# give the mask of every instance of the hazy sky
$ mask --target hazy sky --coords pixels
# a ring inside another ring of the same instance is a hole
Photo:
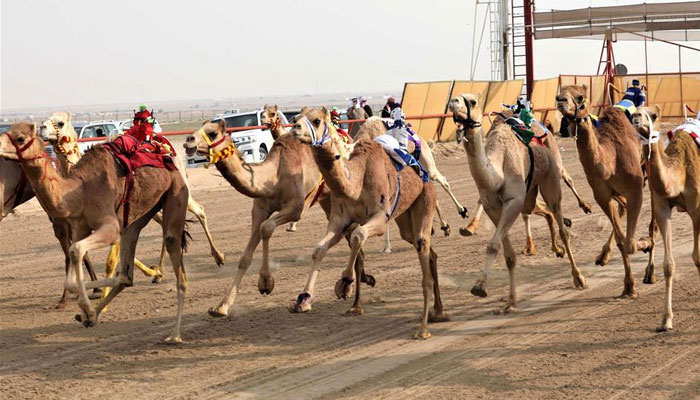
[[[321,0],[211,1],[143,0],[95,1],[1,0],[0,109],[5,110],[23,107],[175,100],[316,93],[379,91],[399,92],[405,81],[468,79],[471,52],[474,0],[360,0],[350,1]],[[586,40],[542,40],[535,43],[536,78],[552,77],[561,73],[594,74],[602,42]],[[677,50],[668,45],[650,44],[650,69],[657,72],[677,70]],[[625,63],[631,72],[644,71],[643,43],[625,42],[616,46],[616,61]],[[638,3],[643,0],[592,0],[574,1],[536,0],[538,10]],[[700,53],[684,51],[684,70],[700,70]],[[490,79],[488,53],[483,51],[475,79]]]

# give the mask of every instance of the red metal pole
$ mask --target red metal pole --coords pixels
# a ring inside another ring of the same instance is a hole
[[[530,99],[533,87],[534,79],[533,31],[533,10],[534,0],[524,0],[525,39],[526,73],[527,99]]]

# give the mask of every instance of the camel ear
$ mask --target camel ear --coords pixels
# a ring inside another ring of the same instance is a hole
[[[660,105],[656,104],[655,103],[652,107],[653,111],[654,109],[654,115],[655,113],[654,119],[661,117],[661,109]]]
[[[202,124],[202,126],[206,125],[208,123],[212,121],[209,120],[204,120]]]
[[[66,112],[67,120],[66,122],[70,122],[72,118],[72,113],[70,112]]]
[[[278,111],[278,106],[276,103],[273,107],[274,111]]]
[[[480,100],[482,95],[482,92],[481,91],[477,93],[477,100]]]
[[[31,123],[30,124],[32,136],[36,136],[37,132],[37,127],[36,123],[33,122]]]
[[[262,109],[262,110],[266,110],[268,108],[268,104],[265,104]]]
[[[322,108],[322,111],[324,115],[328,115],[328,111],[326,107],[324,105]]]
[[[223,134],[226,130],[226,123],[225,119],[222,119],[218,121],[218,123],[219,127]]]
[[[588,91],[588,88],[586,84],[582,84],[583,91],[586,92]]]

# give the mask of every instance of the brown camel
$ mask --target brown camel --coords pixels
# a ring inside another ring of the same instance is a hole
[[[252,213],[251,237],[239,261],[237,272],[232,284],[217,306],[209,310],[209,314],[216,317],[228,316],[230,307],[234,304],[236,295],[242,279],[250,264],[255,250],[261,240],[263,245],[263,260],[259,274],[258,287],[261,294],[268,295],[274,290],[274,283],[269,264],[269,241],[277,226],[299,220],[306,206],[305,200],[316,195],[319,188],[320,173],[311,153],[309,146],[303,143],[296,137],[289,135],[282,135],[276,140],[265,161],[258,164],[246,164],[225,132],[225,120],[218,123],[207,122],[197,131],[188,137],[185,146],[189,154],[197,153],[211,156],[210,161],[230,184],[243,195],[254,198]],[[363,273],[362,256],[358,258],[357,267],[363,282],[374,285],[374,278]],[[330,197],[319,197],[319,202],[324,211],[330,210]]]
[[[570,262],[574,286],[578,288],[585,288],[585,279],[576,265],[570,247],[568,230],[565,225],[561,210],[561,194],[560,171],[552,154],[546,147],[533,143],[525,146],[507,124],[498,125],[485,139],[481,132],[482,111],[477,96],[466,94],[451,100],[450,107],[455,121],[465,138],[464,145],[471,173],[475,181],[485,211],[496,227],[495,233],[487,246],[487,255],[482,275],[471,290],[472,294],[483,297],[487,296],[486,285],[489,271],[502,246],[509,274],[510,284],[509,298],[503,313],[515,310],[517,301],[515,280],[516,254],[509,239],[508,232],[520,213],[530,214],[534,209],[538,192],[540,192],[548,208],[552,210],[560,230],[560,235]]]
[[[162,207],[163,213],[163,235],[175,271],[178,303],[176,324],[172,335],[167,338],[167,342],[181,342],[180,330],[184,297],[188,284],[182,262],[185,234],[184,228],[188,194],[187,188],[179,172],[145,166],[135,171],[129,204],[130,210],[127,221],[123,220],[122,201],[125,190],[125,175],[108,149],[100,144],[87,152],[66,178],[52,168],[45,154],[43,141],[38,137],[36,125],[28,123],[15,123],[0,139],[0,156],[19,161],[43,208],[52,218],[65,218],[70,220],[74,240],[70,248],[70,265],[64,286],[71,292],[78,292],[81,314],[77,317],[86,327],[93,326],[97,321],[99,314],[109,302],[127,286],[131,286],[133,281],[133,263],[136,244],[140,231]],[[116,277],[86,283],[83,279],[82,265],[84,256],[88,251],[109,246],[120,240],[121,235],[121,269]],[[95,307],[89,301],[86,290],[91,287],[115,287],[106,298]]]
[[[622,255],[625,272],[624,289],[620,297],[635,298],[637,294],[628,256],[636,251],[637,244],[634,236],[641,207],[644,180],[639,158],[641,153],[640,145],[634,128],[622,110],[612,107],[604,109],[600,117],[598,127],[594,129],[586,97],[586,86],[572,86],[564,86],[556,98],[558,108],[564,118],[563,123],[568,123],[569,132],[574,132],[578,154],[589,184],[593,191],[595,199],[612,223],[616,242]],[[626,233],[623,231],[616,203],[626,204],[627,212],[627,220]],[[604,256],[605,248],[599,257]]]
[[[657,331],[661,332],[673,329],[672,292],[675,264],[672,249],[671,213],[674,207],[689,214],[692,222],[694,244],[692,256],[695,265],[700,273],[700,140],[697,135],[700,131],[700,123],[685,123],[673,131],[670,142],[664,152],[659,143],[659,107],[640,107],[633,117],[638,132],[647,141],[649,149],[648,176],[652,197],[653,216],[659,227],[664,243],[664,275],[666,284],[665,299],[665,308],[661,324]]]
[[[332,128],[327,109],[310,109],[292,128],[291,133],[306,142],[310,142],[314,157],[331,192],[332,207],[326,236],[318,243],[313,253],[312,268],[305,287],[290,312],[307,312],[311,310],[311,302],[320,265],[328,250],[333,246],[349,231],[350,235],[351,254],[347,266],[335,288],[336,295],[340,298],[346,297],[355,278],[352,267],[366,240],[370,237],[383,235],[389,221],[395,219],[403,239],[412,244],[417,250],[423,277],[422,283],[424,304],[420,327],[414,337],[424,339],[430,336],[427,328],[430,298],[434,290],[435,300],[431,321],[447,320],[440,298],[437,276],[437,255],[430,245],[432,222],[436,198],[432,183],[424,183],[413,169],[405,168],[398,174],[391,160],[379,144],[371,140],[359,139],[348,161],[339,155],[334,142],[327,139],[328,133]],[[359,315],[364,313],[358,296],[348,314]]]
[[[349,107],[346,111],[346,114],[349,120],[365,120],[369,118],[368,114],[363,108],[358,105],[357,107],[353,106]],[[349,134],[352,139],[355,140],[360,128],[364,123],[362,122],[356,122],[351,124]]]

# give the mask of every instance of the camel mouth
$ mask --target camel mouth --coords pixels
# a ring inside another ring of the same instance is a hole
[[[185,145],[184,147],[185,149],[185,153],[189,156],[194,156],[198,151],[196,147],[190,147]]]

